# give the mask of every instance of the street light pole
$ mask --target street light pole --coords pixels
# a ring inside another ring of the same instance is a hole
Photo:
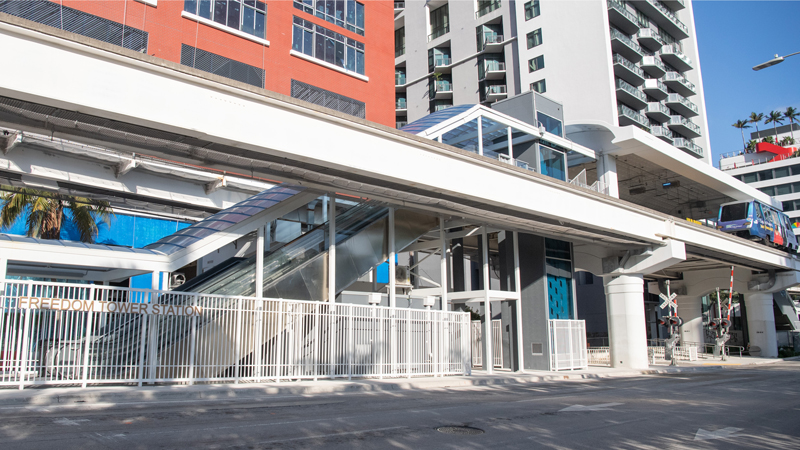
[[[787,55],[781,56],[775,53],[775,57],[771,60],[757,65],[752,68],[755,72],[775,65],[783,62],[785,58],[796,55],[800,54],[800,52],[796,52]]]

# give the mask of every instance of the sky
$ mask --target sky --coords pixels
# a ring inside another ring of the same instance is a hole
[[[752,70],[753,66],[772,59],[776,53],[782,56],[800,51],[800,0],[788,1],[764,1],[760,0],[738,1],[694,0],[693,4],[710,137],[713,164],[718,167],[719,155],[742,149],[741,131],[731,126],[738,120],[744,120],[753,112],[768,114],[772,110],[785,111],[786,107],[792,106],[800,110],[800,55],[794,56],[777,65],[757,72]],[[754,129],[745,129],[745,138],[749,139],[748,133]],[[759,129],[772,126],[761,123]]]

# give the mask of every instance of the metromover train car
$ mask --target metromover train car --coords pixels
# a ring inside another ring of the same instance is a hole
[[[741,202],[733,202],[721,205],[717,223],[717,229],[745,238],[762,242],[767,245],[780,248],[796,254],[798,248],[798,240],[792,228],[790,220],[787,215],[773,207],[756,200]]]

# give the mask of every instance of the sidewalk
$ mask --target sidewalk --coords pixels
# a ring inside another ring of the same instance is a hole
[[[322,379],[317,381],[305,381],[272,383],[174,385],[142,386],[95,386],[84,389],[73,387],[31,387],[23,390],[9,389],[0,389],[0,408],[32,406],[89,404],[104,403],[207,401],[240,400],[251,400],[277,396],[327,394],[342,394],[352,392],[375,392],[434,389],[479,386],[497,386],[569,380],[602,379],[668,373],[692,372],[718,369],[727,366],[742,366],[767,364],[781,362],[785,359],[753,358],[735,358],[724,361],[703,360],[691,362],[681,361],[678,367],[655,365],[646,370],[619,369],[592,366],[584,370],[553,372],[547,371],[528,371],[517,373],[500,370],[490,375],[482,371],[474,371],[472,376],[412,378],[337,380]],[[800,360],[799,356],[784,360]]]

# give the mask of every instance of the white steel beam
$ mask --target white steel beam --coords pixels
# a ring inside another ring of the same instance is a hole
[[[328,206],[328,211],[327,215],[329,224],[329,233],[328,237],[329,241],[328,252],[328,301],[332,303],[335,302],[336,294],[336,208],[336,200],[335,193],[331,192],[327,198]]]

